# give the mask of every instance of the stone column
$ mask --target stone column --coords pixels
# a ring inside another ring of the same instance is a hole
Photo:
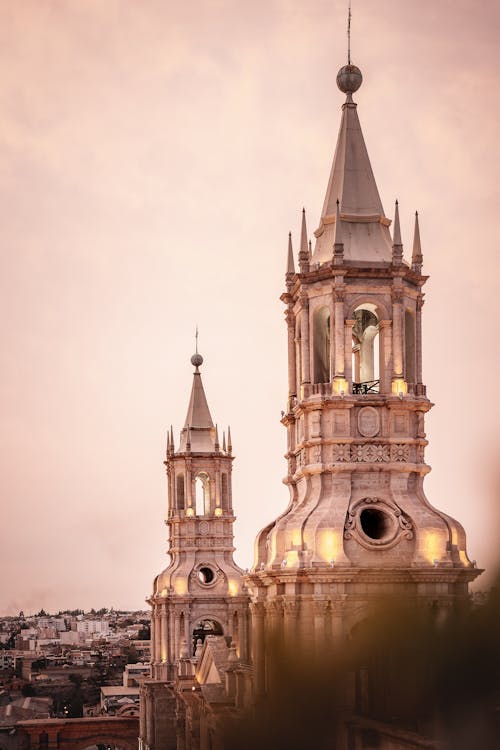
[[[155,631],[156,635],[155,642],[155,661],[158,665],[161,661],[161,626],[160,609],[161,605],[156,605],[155,610]]]
[[[403,379],[403,340],[402,313],[403,293],[401,289],[397,288],[392,290],[392,308],[393,330],[393,344],[392,348],[393,360],[393,378]]]
[[[283,599],[284,627],[284,641],[286,649],[291,652],[293,648],[297,633],[297,620],[299,609],[299,603],[295,598]]]
[[[296,371],[296,361],[295,338],[295,317],[293,313],[291,305],[290,305],[286,313],[288,350],[288,373],[289,397],[295,396],[297,394]]]
[[[345,373],[345,354],[344,347],[345,343],[344,320],[344,291],[343,286],[335,289],[334,296],[334,324],[335,336],[334,340],[335,360],[335,368],[334,372],[336,377],[344,377]]]
[[[257,698],[262,697],[265,690],[265,672],[264,643],[264,607],[262,602],[251,602],[250,606],[252,621],[252,661],[254,670],[255,692]]]
[[[310,355],[309,312],[309,303],[308,299],[305,295],[301,297],[302,310],[300,314],[301,316],[301,346],[302,368],[302,384],[310,383],[311,379],[310,374]]]
[[[194,479],[192,478],[191,465],[191,459],[186,459],[185,464],[185,481],[186,503],[186,508],[192,508],[193,502],[193,497],[195,497],[194,483]]]
[[[160,631],[159,644],[160,658],[161,662],[166,662],[168,659],[168,645],[166,635],[166,606],[164,603],[161,605],[160,620]]]
[[[326,634],[325,621],[328,605],[328,600],[317,600],[312,603],[312,608],[314,620],[314,643],[316,654],[318,655],[324,652],[326,643]]]
[[[174,648],[173,652],[171,656],[171,660],[173,664],[177,663],[180,655],[180,643],[181,639],[180,634],[180,613],[176,611],[173,613],[174,621]]]
[[[352,330],[356,320],[349,319],[344,321],[344,357],[345,377],[349,385],[350,390],[352,391],[353,374],[352,371]]]
[[[238,615],[239,619],[239,623],[240,643],[239,642],[240,658],[241,662],[248,663],[249,659],[248,627],[248,617],[246,604],[239,611]]]
[[[154,664],[155,658],[155,647],[157,636],[156,630],[155,609],[155,604],[152,605],[151,622],[151,663]]]
[[[380,362],[380,393],[389,393],[391,389],[391,320],[379,320],[379,334],[380,340],[379,344]]]
[[[416,383],[421,385],[423,381],[422,368],[422,309],[424,302],[423,296],[421,295],[417,298],[416,311],[416,343],[415,347],[416,367]]]

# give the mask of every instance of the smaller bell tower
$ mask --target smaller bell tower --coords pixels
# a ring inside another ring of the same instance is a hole
[[[230,430],[223,436],[221,445],[217,428],[212,421],[200,373],[203,357],[196,351],[190,361],[195,367],[189,407],[177,450],[174,443],[173,428],[169,430],[165,463],[168,480],[168,510],[166,522],[169,529],[169,545],[170,565],[154,580],[153,593],[148,600],[152,607],[152,677],[157,680],[175,680],[179,656],[193,655],[206,635],[225,635],[232,640],[241,658],[246,658],[248,598],[244,589],[242,571],[233,560],[234,544],[233,526],[235,519],[233,512],[231,477],[233,457]]]

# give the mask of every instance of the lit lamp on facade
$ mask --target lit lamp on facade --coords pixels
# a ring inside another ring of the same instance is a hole
[[[407,394],[408,390],[406,381],[402,378],[396,378],[392,380],[392,393],[402,398],[403,396]]]
[[[342,397],[344,397],[348,391],[348,385],[347,380],[343,377],[335,377],[333,381],[332,386],[333,394]]]

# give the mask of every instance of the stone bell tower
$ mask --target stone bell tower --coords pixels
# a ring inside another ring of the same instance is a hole
[[[179,658],[192,656],[206,635],[223,635],[231,638],[242,658],[246,657],[248,596],[244,593],[242,572],[233,560],[233,526],[235,519],[232,502],[231,475],[233,459],[230,430],[220,445],[217,427],[213,424],[199,371],[204,359],[197,353],[190,359],[195,368],[192,389],[185,423],[180,435],[179,447],[175,448],[172,427],[168,436],[166,462],[168,485],[168,513],[166,523],[169,529],[169,545],[170,565],[155,578],[152,595],[148,601],[152,607],[152,677],[157,680],[172,680],[176,677]]]
[[[288,434],[288,471],[285,481],[291,494],[287,510],[258,534],[254,566],[247,580],[252,596],[253,657],[257,690],[263,690],[266,667],[265,643],[269,633],[294,638],[298,633],[313,646],[346,633],[358,621],[372,595],[385,593],[431,601],[443,606],[467,595],[468,583],[480,573],[467,557],[465,532],[459,523],[428,503],[422,484],[430,468],[423,457],[427,443],[423,419],[431,406],[422,377],[422,316],[424,276],[417,215],[411,261],[404,260],[397,202],[392,233],[379,196],[352,95],[362,84],[361,70],[350,64],[338,71],[337,86],[346,94],[336,148],[314,248],[311,252],[304,211],[297,271],[290,236],[285,291],[281,298],[285,304],[288,335],[288,405],[282,420]]]

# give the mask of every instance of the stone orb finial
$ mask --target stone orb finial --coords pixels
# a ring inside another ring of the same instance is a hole
[[[197,368],[201,366],[203,362],[203,358],[199,353],[195,353],[191,358],[191,364]]]
[[[342,67],[338,72],[336,81],[338,87],[342,92],[347,94],[351,93],[352,94],[360,88],[363,78],[360,70],[356,65],[349,64]]]

